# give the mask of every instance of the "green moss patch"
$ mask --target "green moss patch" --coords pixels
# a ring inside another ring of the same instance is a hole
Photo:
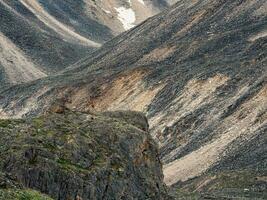
[[[27,190],[9,189],[0,189],[0,199],[7,200],[52,200],[52,198],[49,198],[49,197],[38,192],[33,190]]]

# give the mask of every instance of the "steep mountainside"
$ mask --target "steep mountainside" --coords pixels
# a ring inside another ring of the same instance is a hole
[[[42,68],[38,67],[31,62],[25,53],[18,48],[11,40],[2,34],[0,32],[0,78],[1,88],[10,83],[15,84],[21,83],[33,80],[44,77],[47,75],[40,69]]]
[[[168,5],[157,0],[148,0],[144,1],[136,0],[116,0],[102,1],[80,0],[58,0],[54,1],[50,0],[0,0],[0,80],[1,88],[8,84],[14,84],[31,81],[45,76],[63,69],[89,54],[93,50],[100,47],[103,43],[109,40],[116,35],[133,27],[149,17],[157,13]]]
[[[166,192],[166,187],[163,183],[163,174],[157,151],[156,145],[147,131],[148,126],[146,118],[141,114],[134,112],[124,112],[106,113],[102,115],[97,115],[81,113],[75,113],[58,109],[58,106],[52,109],[58,113],[51,112],[37,118],[29,120],[0,120],[1,143],[0,160],[0,178],[3,182],[0,186],[0,196],[16,194],[21,195],[20,200],[24,198],[26,188],[31,188],[37,190],[50,196],[54,199],[63,200],[92,199],[139,199],[164,200],[169,199]]]
[[[267,0],[221,0],[217,1],[207,0],[181,0],[169,9],[107,43],[103,47],[91,54],[89,58],[83,59],[60,74],[27,84],[16,86],[1,92],[0,103],[0,114],[2,118],[13,117],[24,117],[38,114],[44,112],[55,99],[72,110],[95,111],[133,110],[147,112],[153,138],[158,142],[160,149],[160,156],[164,164],[165,181],[179,197],[185,194],[208,195],[215,199],[233,197],[240,197],[249,199],[253,196],[263,200],[266,196],[267,136],[267,33]]]

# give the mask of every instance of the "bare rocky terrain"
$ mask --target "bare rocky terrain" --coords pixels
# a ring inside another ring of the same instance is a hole
[[[231,0],[198,0],[194,1],[180,0],[170,8],[140,24],[136,27],[116,37],[84,58],[57,74],[32,82],[11,87],[0,92],[0,118],[27,118],[47,112],[51,104],[58,102],[69,110],[91,113],[124,110],[132,110],[146,113],[150,127],[150,134],[158,144],[159,150],[159,156],[163,165],[164,181],[169,187],[173,196],[178,199],[267,199],[266,147],[267,141],[267,40],[266,36],[267,20],[267,0],[251,0],[247,1]]]
[[[104,1],[76,0],[66,1],[60,0],[54,1],[50,0],[46,1],[40,0],[0,0],[0,7],[0,80],[1,88],[19,83],[32,81],[59,71],[73,64],[82,58],[86,57],[91,52],[98,48],[104,43],[120,33],[125,31],[133,27],[169,6],[166,2],[157,0],[147,0],[143,1],[133,0],[114,0]]]

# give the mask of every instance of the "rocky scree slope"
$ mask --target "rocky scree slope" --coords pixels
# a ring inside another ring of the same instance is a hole
[[[189,1],[181,0],[169,9],[110,41],[97,51],[91,54],[89,58],[83,59],[63,73],[31,83],[14,87],[1,92],[0,107],[1,118],[14,117],[26,117],[44,112],[56,98],[68,108],[74,110],[103,111],[126,110],[133,110],[147,112],[153,138],[158,142],[160,149],[160,157],[164,165],[165,183],[177,191],[177,195],[196,193],[200,195],[208,192],[217,198],[243,198],[247,195],[256,195],[263,200],[266,193],[266,168],[267,86],[266,82],[267,66],[266,58],[267,50],[266,36],[267,18],[266,12],[267,4],[266,0],[252,0],[248,1],[228,0],[213,1],[209,0]],[[225,177],[236,177],[237,182],[225,181]],[[242,178],[244,174],[251,174],[250,181]],[[218,183],[212,187],[207,183]],[[186,187],[192,183],[193,187]]]
[[[64,1],[60,0],[54,1],[50,0],[46,1],[40,0],[0,0],[0,80],[1,88],[7,86],[30,81],[41,78],[49,74],[59,71],[76,62],[80,59],[86,56],[92,51],[98,48],[105,42],[109,40],[116,35],[134,26],[168,6],[168,4],[157,0],[147,0],[143,1],[133,0],[129,1],[123,0],[96,1],[86,0],[78,0]]]
[[[163,182],[163,175],[161,165],[157,148],[148,131],[148,126],[146,117],[139,113],[135,112],[119,112],[99,114],[90,114],[73,112],[56,107],[53,107],[50,112],[36,118],[29,119],[9,120],[0,120],[1,148],[0,159],[0,196],[19,196],[36,195],[36,199],[49,199],[37,192],[29,189],[37,190],[53,198],[62,200],[69,199],[164,199],[169,199],[166,187]]]

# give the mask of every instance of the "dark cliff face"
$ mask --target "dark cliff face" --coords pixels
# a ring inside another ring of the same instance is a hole
[[[145,118],[142,114],[135,112],[128,112],[106,113],[102,115],[96,115],[81,113],[76,113],[65,110],[59,114],[59,109],[52,110],[57,113],[48,113],[40,117],[27,120],[0,120],[1,143],[0,164],[2,174],[9,174],[15,183],[23,188],[32,188],[50,196],[55,199],[156,199],[168,199],[166,191],[166,187],[163,183],[163,176],[156,146],[151,137],[147,131],[147,123]],[[0,191],[0,195],[7,191],[2,184]],[[9,184],[6,188],[12,188]],[[132,117],[133,121],[129,122]]]
[[[196,191],[203,192],[214,190],[214,194],[221,198],[223,191],[233,197],[243,195],[241,191],[249,188],[248,193],[261,196],[267,195],[265,190],[257,189],[253,190],[258,184],[260,188],[266,187],[266,115],[266,91],[267,55],[266,29],[267,25],[266,6],[266,0],[252,0],[248,1],[228,0],[213,1],[209,0],[197,1],[189,1],[181,0],[170,9],[148,20],[130,31],[115,38],[93,53],[87,58],[81,60],[61,73],[32,83],[13,87],[1,92],[0,105],[0,113],[2,117],[24,117],[43,113],[56,98],[60,99],[69,109],[76,110],[99,111],[130,110],[142,111],[147,113],[152,135],[159,145],[160,149],[160,157],[164,164],[165,181],[169,186],[185,188],[186,192],[194,191],[198,185],[204,184],[215,176],[214,183],[218,183],[220,187],[205,187]],[[239,184],[245,179],[237,178],[237,182],[223,182],[230,176],[242,177],[253,171],[250,178],[261,181],[249,182],[252,184]],[[191,179],[194,186],[187,188],[183,184],[191,184]],[[238,193],[227,193],[231,188]]]

